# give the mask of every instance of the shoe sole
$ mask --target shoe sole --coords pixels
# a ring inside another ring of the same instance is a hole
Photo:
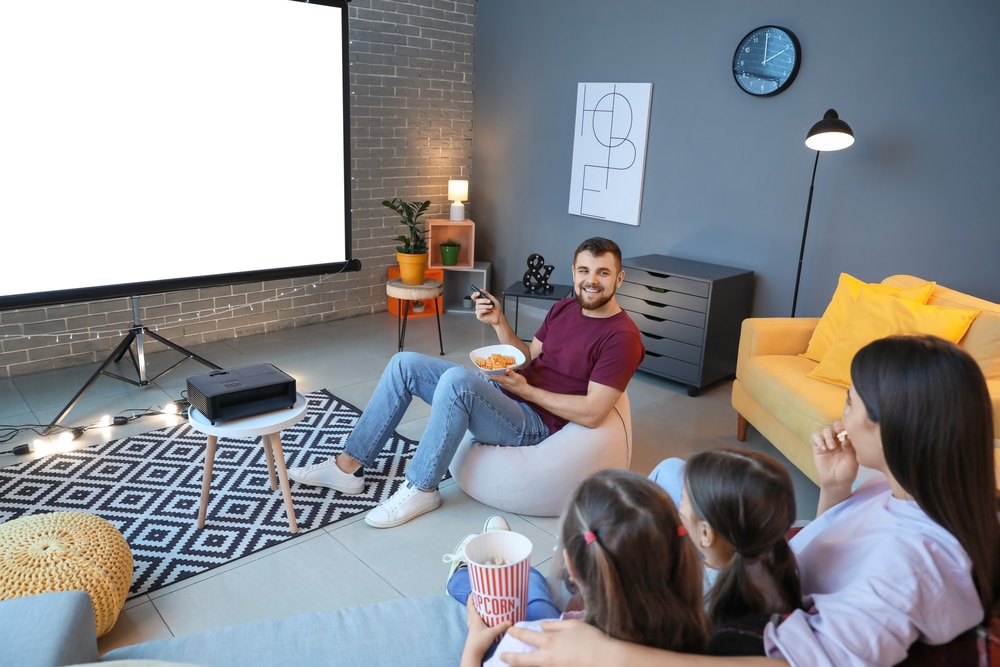
[[[289,474],[287,479],[301,485],[315,487],[328,488],[347,495],[356,495],[362,493],[364,490],[365,486],[363,482],[359,487],[339,487],[334,485],[321,483],[304,481],[300,479],[296,478]]]
[[[370,513],[365,518],[365,522],[366,524],[375,528],[389,528],[398,526],[408,522],[422,515],[437,509],[441,506],[442,503],[440,497],[438,497],[437,503],[407,517],[390,522],[384,523],[376,523],[370,520]]]
[[[290,481],[294,481],[298,484],[305,486],[318,487],[331,489],[346,495],[355,495],[363,493],[364,489],[363,484],[360,488],[342,487],[326,484],[310,482],[306,482],[290,478]]]

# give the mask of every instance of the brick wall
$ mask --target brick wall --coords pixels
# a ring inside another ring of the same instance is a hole
[[[384,311],[386,267],[395,263],[394,237],[402,232],[394,213],[381,206],[381,200],[398,196],[408,200],[432,199],[431,217],[448,216],[447,179],[469,177],[472,153],[472,127],[475,0],[354,0],[349,3],[352,191],[352,255],[363,263],[361,272],[271,281],[141,296],[139,300],[141,324],[182,347]],[[0,378],[103,361],[127,333],[134,320],[131,299],[118,299],[0,312]],[[147,353],[163,349],[157,342],[146,345]]]

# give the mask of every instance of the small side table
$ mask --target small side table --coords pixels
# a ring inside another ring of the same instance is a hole
[[[394,278],[387,281],[386,290],[388,296],[403,301],[422,301],[433,300],[435,307],[435,313],[439,340],[440,354],[444,356],[442,333],[441,335],[440,312],[438,297],[442,297],[443,289],[443,282],[435,279],[425,279],[421,285],[405,285],[400,278]],[[406,304],[406,307],[402,308],[403,314],[401,318],[397,320],[398,346],[398,351],[402,351],[404,343],[410,305]]]
[[[527,298],[551,301],[558,301],[573,293],[573,286],[561,284],[549,284],[551,289],[547,291],[529,290],[525,288],[522,282],[520,281],[514,283],[504,290],[502,297],[502,306],[505,313],[506,311],[506,301],[509,296],[515,299],[514,327],[515,336],[517,335],[519,306],[519,302],[521,298]],[[531,341],[530,337],[529,339],[521,339]]]
[[[290,408],[284,408],[270,412],[214,424],[194,407],[190,407],[188,421],[191,428],[208,436],[198,522],[198,528],[204,528],[210,492],[213,464],[218,437],[243,438],[261,437],[272,490],[281,489],[290,529],[295,534],[298,530],[281,443],[280,431],[299,422],[307,410],[307,400],[301,393],[297,393],[294,405]]]

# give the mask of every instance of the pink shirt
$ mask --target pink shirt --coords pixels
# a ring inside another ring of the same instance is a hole
[[[764,632],[766,655],[785,658],[794,667],[894,665],[904,659],[914,641],[942,645],[980,622],[984,616],[971,574],[971,561],[954,536],[928,517],[915,501],[893,499],[887,480],[879,474],[862,485],[849,498],[823,513],[795,536],[790,543],[797,556],[806,611],[796,611],[777,626],[769,624]]]

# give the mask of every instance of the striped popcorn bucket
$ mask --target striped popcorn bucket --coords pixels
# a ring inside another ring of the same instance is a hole
[[[478,535],[465,546],[465,554],[468,564],[474,606],[487,626],[494,626],[508,620],[515,623],[525,620],[532,544],[528,538],[518,533],[507,531],[497,531]]]

